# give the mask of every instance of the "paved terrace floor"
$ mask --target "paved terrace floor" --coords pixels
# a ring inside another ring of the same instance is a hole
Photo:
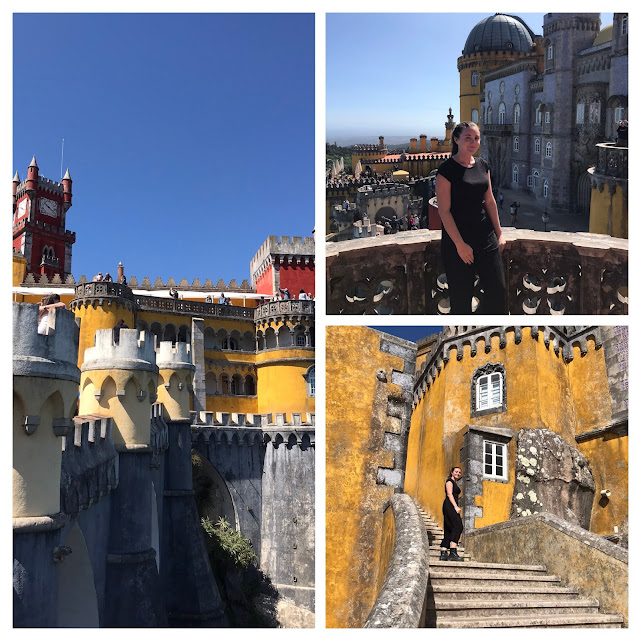
[[[510,212],[510,203],[515,200],[521,204],[514,227],[518,229],[528,229],[536,231],[546,231],[542,218],[544,211],[537,203],[531,194],[517,190],[501,189],[504,197],[503,210],[499,209],[500,222],[502,227],[512,227]],[[587,232],[589,228],[589,214],[566,214],[550,213],[550,220],[547,225],[547,231],[560,231],[573,232],[582,231]]]

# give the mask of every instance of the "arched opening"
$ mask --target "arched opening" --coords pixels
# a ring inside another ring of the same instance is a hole
[[[163,335],[163,330],[162,325],[158,322],[153,322],[150,327],[150,331],[155,337],[155,349],[157,350],[162,339]]]
[[[99,627],[99,620],[97,598],[93,571],[84,537],[76,521],[64,542],[64,546],[70,547],[72,553],[66,556],[62,562],[57,565],[58,591],[58,627]]]
[[[215,468],[201,453],[194,449],[192,453],[192,473],[193,485],[198,512],[201,518],[207,518],[214,524],[222,517],[228,521],[232,527],[238,529],[238,521],[234,504],[227,485],[222,477]]]
[[[185,325],[181,325],[178,330],[178,335],[177,339],[179,343],[180,342],[186,343],[190,342],[190,335],[189,328]]]
[[[208,371],[205,376],[206,395],[211,396],[215,395],[217,391],[217,381],[215,373],[211,371]]]
[[[375,217],[376,222],[383,225],[383,218],[392,219],[396,215],[396,211],[392,207],[388,206],[384,206],[377,211]]]
[[[217,334],[217,340],[219,349],[225,350],[229,349],[229,337],[227,331],[224,329],[220,329]]]
[[[214,350],[216,346],[216,334],[214,329],[210,327],[206,327],[204,331],[204,349],[209,350]]]
[[[245,377],[245,395],[252,396],[256,395],[256,389],[254,379],[250,374]]]
[[[266,330],[265,335],[265,349],[271,349],[277,347],[276,340],[276,334],[274,328],[271,327]]]
[[[257,351],[261,351],[266,348],[265,347],[265,340],[262,331],[258,331],[256,335],[257,343]]]
[[[175,345],[177,336],[176,333],[176,327],[170,323],[165,326],[164,330],[164,334],[163,341],[171,341],[173,345]]]
[[[586,170],[579,177],[577,184],[577,212],[583,214],[589,214],[591,197],[591,183],[590,176]]]
[[[279,329],[278,336],[278,344],[280,348],[286,347],[290,347],[292,344],[292,336],[289,326],[284,325]]]

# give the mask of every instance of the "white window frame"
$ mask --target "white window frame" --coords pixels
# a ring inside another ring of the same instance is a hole
[[[532,188],[533,186],[533,177],[532,175],[528,175],[527,178],[527,186],[528,188]]]
[[[576,124],[584,124],[585,120],[585,103],[580,102],[582,103],[577,103],[576,108]]]
[[[615,123],[618,123],[618,121],[626,119],[624,118],[625,112],[625,108],[621,106],[618,107],[615,107],[614,112],[614,119]]]
[[[589,124],[599,124],[601,120],[601,101],[597,101],[590,104],[589,117]]]
[[[512,174],[512,182],[516,184],[518,184],[519,178],[518,166],[517,165],[513,165]]]
[[[478,86],[479,82],[479,75],[477,70],[473,70],[471,74],[471,86],[473,87]]]
[[[551,44],[549,46],[548,44],[547,55],[547,59],[549,60],[553,60],[554,56],[554,46],[555,45]]]
[[[549,188],[549,183],[547,179],[543,181],[543,196],[546,198],[548,198]]]
[[[506,109],[505,105],[502,101],[499,106],[499,113],[498,111],[499,123],[497,123],[501,125],[505,124],[505,117]]]
[[[507,481],[509,473],[508,466],[508,451],[507,444],[489,440],[483,440],[483,478],[491,480]],[[499,461],[501,466],[499,469]]]
[[[538,171],[534,169],[532,176],[533,182],[532,186],[534,189],[538,189],[539,185],[539,181],[540,175]]]
[[[307,397],[315,397],[315,365],[311,365],[303,375],[303,377],[306,383],[306,391]]]
[[[545,114],[545,123],[548,124],[550,123],[550,111],[546,111]]]
[[[472,109],[471,112],[471,122],[474,122],[475,124],[479,124],[479,114],[478,109]]]
[[[477,412],[497,408],[501,408],[503,401],[503,374],[500,372],[491,372],[491,373],[480,376],[476,382],[476,404],[475,408]],[[482,387],[485,382],[487,385],[487,397],[483,399],[483,391]]]
[[[542,121],[541,105],[537,105],[535,112],[535,124],[540,125]]]
[[[552,143],[548,141],[546,144],[545,151],[545,157],[547,158],[551,158],[552,156]]]
[[[514,136],[513,143],[513,151],[519,151],[519,138],[518,136]]]
[[[518,102],[516,105],[515,103],[514,109],[513,120],[514,124],[519,124],[520,118],[520,106]]]
[[[535,142],[534,149],[535,153],[540,154],[540,152],[541,146],[540,148],[541,143],[539,138],[535,138]]]
[[[622,18],[621,25],[621,35],[627,35],[628,31],[627,30],[627,16],[623,16]]]

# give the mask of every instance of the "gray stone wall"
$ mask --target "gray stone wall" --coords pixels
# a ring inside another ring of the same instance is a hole
[[[612,413],[613,419],[628,415],[628,326],[603,326],[601,329],[611,402]]]

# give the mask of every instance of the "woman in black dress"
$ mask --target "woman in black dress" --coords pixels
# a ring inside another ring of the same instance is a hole
[[[445,561],[464,561],[457,553],[458,541],[463,530],[462,521],[460,515],[461,510],[458,504],[458,497],[461,491],[457,484],[458,479],[462,477],[462,469],[457,466],[452,468],[445,484],[445,489],[446,497],[443,503],[444,529],[444,537],[441,544],[441,549],[440,560]]]
[[[486,314],[506,314],[506,288],[501,252],[505,245],[500,224],[496,202],[492,190],[488,163],[484,160],[473,156],[480,146],[480,132],[478,126],[471,122],[463,122],[456,126],[452,134],[452,156],[439,167],[436,182],[436,191],[438,211],[442,221],[442,234],[441,251],[446,273],[452,314],[470,314],[476,274],[480,279],[480,286],[484,293],[479,312]]]

